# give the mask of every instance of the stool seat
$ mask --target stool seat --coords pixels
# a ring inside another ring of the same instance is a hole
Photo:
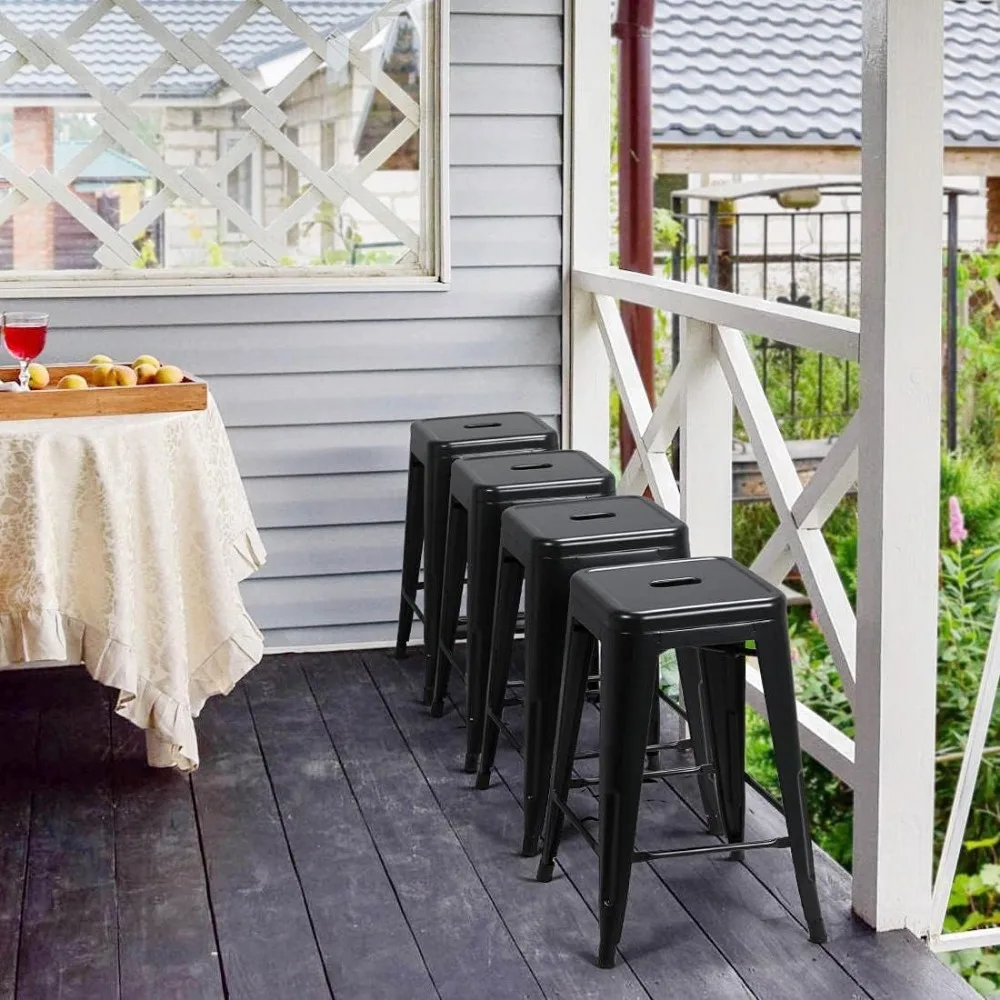
[[[454,501],[469,509],[477,502],[507,506],[511,504],[580,496],[613,478],[609,470],[584,452],[567,450],[521,455],[490,456],[463,460],[453,468],[451,494]]]
[[[573,581],[574,614],[579,622],[595,633],[612,630],[619,634],[637,633],[646,634],[654,630],[724,627],[735,624],[742,626],[759,614],[763,621],[769,621],[786,607],[783,593],[732,559],[708,557],[624,566],[602,567],[581,575]]]
[[[687,539],[687,528],[683,522],[651,501],[639,496],[617,496],[602,500],[574,500],[514,507],[504,514],[505,549],[525,567],[534,558],[565,557],[603,551],[610,545],[632,549],[647,546],[655,553],[657,549],[672,547],[674,541]],[[660,558],[669,558],[672,553],[665,551]]]
[[[435,418],[413,422],[410,427],[410,446],[399,620],[395,656],[405,657],[415,615],[424,623],[425,670],[424,701],[429,703],[433,685],[434,653],[436,646],[452,464],[459,456],[544,451],[558,447],[558,433],[537,416],[524,412],[503,412]],[[417,603],[417,592],[423,589],[423,607]],[[421,555],[423,559],[423,585],[420,581]]]
[[[411,426],[410,452],[427,464],[435,451],[447,451],[456,457],[463,454],[477,454],[514,448],[551,448],[556,431],[531,412],[508,412],[435,418],[413,422]]]
[[[533,504],[570,498],[611,496],[616,488],[613,473],[581,451],[561,450],[539,453],[459,459],[452,468],[450,500],[434,687],[431,711],[437,717],[442,715],[448,688],[461,596],[461,581],[467,569],[467,749],[465,768],[470,773],[475,771],[481,747],[490,640],[492,632],[502,518],[503,512],[514,504]]]

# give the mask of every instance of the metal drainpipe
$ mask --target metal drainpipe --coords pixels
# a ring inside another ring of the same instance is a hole
[[[619,264],[622,269],[648,274],[654,271],[653,213],[654,195],[651,95],[651,41],[655,18],[655,0],[620,0],[612,35],[619,40]],[[652,402],[654,398],[654,314],[651,309],[622,303],[622,316],[647,394]],[[634,452],[634,442],[624,414],[619,412],[622,470]]]

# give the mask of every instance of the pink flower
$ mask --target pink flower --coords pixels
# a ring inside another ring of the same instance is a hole
[[[965,526],[964,517],[959,500],[956,496],[949,497],[949,538],[953,545],[959,545],[968,538],[968,532]]]
[[[812,606],[810,612],[810,618],[811,622],[815,627],[820,628],[820,621],[815,606]]]

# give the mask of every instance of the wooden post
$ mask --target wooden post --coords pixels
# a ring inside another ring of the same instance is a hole
[[[862,257],[858,643],[853,888],[855,911],[879,931],[905,927],[921,935],[929,931],[933,842],[940,420],[943,13],[941,0],[865,0],[863,27]]]
[[[30,201],[17,209],[13,216],[13,266],[15,270],[28,271],[52,270],[55,260],[54,206],[51,202],[41,203]],[[54,110],[50,107],[14,107],[12,118],[13,159],[16,166],[27,175],[40,166],[52,172],[54,153]]]
[[[995,247],[1000,246],[1000,176],[988,176],[986,180],[986,197],[987,203],[986,236],[987,247]]]
[[[687,370],[681,429],[681,518],[688,524],[691,553],[696,556],[729,556],[732,550],[732,467],[733,399],[726,377],[715,352],[714,325],[692,319],[683,319],[681,334],[681,359]]]
[[[580,449],[607,465],[610,458],[610,368],[597,320],[593,295],[574,288],[570,279],[572,267],[607,267],[610,259],[611,5],[601,0],[566,0],[566,102],[564,113],[566,200],[566,286],[569,292],[566,313],[568,320],[564,334],[564,390],[563,439],[569,447]]]

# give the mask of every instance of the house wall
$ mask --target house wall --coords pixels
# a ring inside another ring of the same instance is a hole
[[[444,291],[57,299],[45,303],[54,323],[47,357],[83,359],[100,350],[122,358],[149,351],[207,377],[223,414],[270,558],[262,572],[243,586],[248,607],[272,647],[390,641],[397,612],[409,421],[423,417],[522,408],[556,420],[560,410],[561,282],[562,0],[452,0],[451,143],[452,285]]]
[[[335,163],[347,171],[358,164],[354,140],[367,107],[371,84],[352,68],[330,81],[322,70],[310,77],[281,105],[287,116],[286,127],[297,129],[299,149],[314,162],[326,167],[323,145],[324,123],[333,124]],[[169,108],[164,112],[162,130],[164,160],[180,170],[190,166],[211,167],[221,153],[221,136],[244,129],[241,119],[247,106],[241,103],[215,108]],[[176,204],[165,212],[164,256],[167,267],[203,267],[209,262],[211,245],[220,242],[227,258],[236,259],[240,238],[224,234],[218,211],[207,205],[195,206]],[[399,218],[419,233],[422,213],[420,176],[417,171],[381,170],[371,175],[364,184]],[[254,182],[261,192],[255,208],[256,218],[268,227],[288,205],[285,160],[274,150],[262,143],[259,157],[254,163]],[[289,256],[302,263],[316,261],[331,242],[330,235],[321,224],[307,225],[316,215],[311,212],[302,218],[297,241],[288,247]],[[349,198],[343,207],[366,243],[396,242],[398,238]],[[308,184],[305,178],[300,178],[302,189]]]

